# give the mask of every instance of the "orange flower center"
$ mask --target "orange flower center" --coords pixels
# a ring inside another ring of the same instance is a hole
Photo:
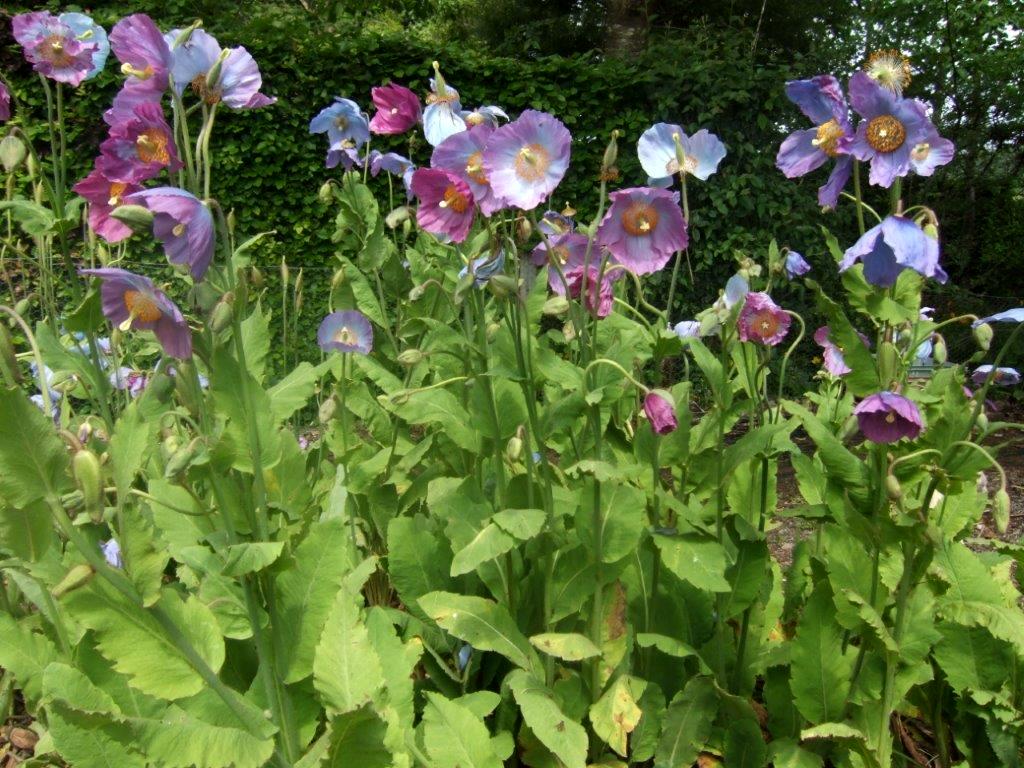
[[[545,175],[550,165],[550,155],[544,147],[538,144],[531,144],[520,149],[515,161],[515,168],[517,176],[526,181],[533,182],[541,180]]]
[[[468,176],[475,182],[482,185],[488,184],[488,180],[483,171],[482,158],[482,151],[476,151],[469,156],[465,169]]]
[[[830,157],[836,157],[838,154],[838,144],[844,133],[837,120],[834,118],[817,127],[817,132],[816,137],[812,142],[817,148]]]
[[[147,163],[156,162],[166,166],[170,161],[168,149],[168,135],[156,128],[148,128],[140,133],[136,140],[138,158],[142,161]]]
[[[778,330],[779,326],[779,322],[775,315],[770,312],[762,312],[754,315],[754,326],[762,338],[768,338],[774,335]]]
[[[658,213],[652,205],[642,202],[635,202],[628,206],[621,216],[621,223],[626,232],[632,236],[648,236],[656,229],[659,219]]]
[[[472,112],[466,116],[465,121],[471,127],[480,125],[484,123],[485,119],[481,113],[477,112]]]
[[[879,152],[890,153],[900,148],[906,140],[906,130],[903,124],[895,117],[891,115],[882,115],[872,119],[868,124],[866,132],[867,141],[872,148]]]
[[[122,197],[127,187],[127,184],[122,182],[111,182],[109,190],[108,206],[115,207],[121,204]]]
[[[59,35],[52,35],[44,39],[38,49],[42,57],[56,67],[64,67],[69,66],[74,59],[65,51],[63,38]]]
[[[459,214],[464,213],[469,206],[469,200],[459,192],[456,186],[453,184],[447,187],[444,193],[443,200],[438,204],[443,208],[448,208]]]
[[[569,255],[569,249],[565,246],[557,246],[551,249],[553,258],[557,260],[559,264],[563,265],[567,263]]]
[[[152,296],[140,291],[130,289],[125,291],[123,299],[130,316],[129,320],[136,319],[148,323],[156,322],[162,317],[162,313],[155,300]]]

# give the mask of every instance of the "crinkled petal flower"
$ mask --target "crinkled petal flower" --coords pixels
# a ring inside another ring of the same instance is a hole
[[[26,58],[37,72],[55,81],[77,86],[90,75],[93,68],[93,54],[99,50],[96,41],[79,41],[70,25],[46,10],[15,15],[12,20],[13,35],[22,47]]]
[[[1024,321],[1024,306],[1003,311],[977,320],[972,323],[972,327],[977,327],[982,324],[996,322],[1020,323]]]
[[[123,203],[124,197],[140,190],[141,185],[112,181],[106,178],[98,169],[95,169],[73,187],[74,191],[86,199],[89,204],[89,226],[109,243],[119,242],[131,236],[133,232],[131,228],[110,216],[111,212]]]
[[[418,123],[422,116],[422,108],[419,98],[408,88],[390,82],[387,86],[372,88],[371,97],[378,110],[369,123],[370,130],[376,134],[391,135],[404,133]]]
[[[359,312],[350,310],[334,312],[326,316],[319,326],[317,337],[319,346],[326,352],[333,351],[369,354],[373,346],[373,331],[372,326],[366,316]]]
[[[939,264],[939,242],[928,235],[911,220],[898,216],[888,216],[883,222],[869,230],[852,246],[845,253],[840,265],[840,272],[850,269],[857,260],[864,263],[864,277],[871,284],[880,287],[887,287],[894,284],[900,272],[905,268],[913,269],[925,277],[932,277],[942,284],[948,279],[946,274]]]
[[[889,391],[884,391],[869,396],[860,402],[854,410],[861,431],[868,440],[877,443],[892,443],[904,438],[915,439],[923,429],[922,417],[916,404],[902,395]]]
[[[490,137],[495,129],[489,125],[480,125],[452,135],[435,147],[431,157],[431,166],[451,171],[459,175],[469,186],[472,191],[474,199],[483,214],[489,216],[505,207],[503,201],[496,196],[483,167],[484,150]]]
[[[92,53],[92,68],[86,76],[86,80],[91,79],[102,71],[110,51],[110,46],[107,34],[104,28],[96,23],[86,14],[75,12],[64,12],[58,18],[71,28],[76,38],[82,42],[95,44],[95,49]]]
[[[514,121],[495,130],[488,140],[483,155],[484,172],[496,196],[510,205],[526,210],[531,210],[548,198],[564,177],[569,164],[571,137],[565,126],[551,114],[527,109]]]
[[[456,174],[442,169],[422,168],[415,171],[412,178],[411,187],[413,194],[421,200],[417,212],[417,222],[421,228],[434,234],[448,237],[454,242],[461,242],[466,239],[474,217],[473,195],[468,185]]]
[[[688,242],[686,225],[679,207],[679,193],[653,188],[630,188],[611,193],[611,204],[597,231],[597,238],[600,244],[608,249],[624,267],[639,275],[653,273],[664,267],[675,253],[685,248]]]
[[[214,226],[212,214],[205,204],[189,192],[173,187],[160,187],[137,192],[127,197],[125,202],[146,207],[154,213],[153,230],[154,237],[163,243],[166,256],[172,264],[187,265],[194,280],[202,279],[210,265],[214,251]]]
[[[739,337],[741,341],[751,341],[770,346],[778,345],[785,338],[791,323],[791,317],[774,302],[768,294],[761,292],[751,292],[746,295],[738,320]]]

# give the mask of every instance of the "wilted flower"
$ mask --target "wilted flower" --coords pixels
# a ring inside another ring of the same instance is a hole
[[[386,86],[372,88],[371,98],[378,111],[370,120],[369,127],[373,133],[384,135],[402,134],[418,123],[422,116],[422,108],[419,99],[413,91],[401,85],[390,83]]]
[[[823,348],[823,361],[825,370],[834,376],[843,376],[852,370],[845,362],[842,350],[839,346],[832,342],[829,336],[829,326],[821,326],[814,334],[814,341]]]
[[[346,98],[336,97],[334,103],[320,111],[310,122],[309,129],[310,134],[326,133],[331,150],[350,147],[359,148],[369,139],[369,123],[355,102]]]
[[[643,405],[645,413],[651,424],[653,430],[660,435],[671,433],[677,428],[677,420],[671,395],[663,390],[650,390],[645,397]]]
[[[440,74],[438,61],[433,63],[435,77],[430,79],[431,91],[427,98],[427,106],[423,113],[424,134],[430,146],[437,146],[453,134],[466,130],[466,123],[460,114],[461,104],[458,91],[448,85]]]
[[[911,81],[911,68],[909,59],[899,51],[894,49],[873,50],[864,65],[864,70],[866,74],[884,88],[899,96]]]
[[[1021,381],[1021,375],[1016,369],[1008,367],[997,367],[993,373],[993,366],[989,364],[977,366],[971,376],[972,381],[977,385],[983,385],[991,373],[992,375],[992,383],[1002,386],[1017,386]]]
[[[792,318],[773,301],[767,293],[759,292],[751,292],[746,295],[738,320],[739,337],[741,341],[752,341],[771,346],[778,345],[787,334]]]
[[[408,200],[412,198],[411,183],[416,167],[408,158],[393,152],[381,153],[373,149],[370,154],[369,162],[371,176],[376,177],[382,170],[402,179]]]
[[[688,241],[686,224],[679,206],[679,194],[666,190],[640,187],[621,190],[610,194],[611,205],[597,231],[597,240],[614,255],[620,264],[638,275],[653,273],[664,267],[674,253],[687,247]]]
[[[130,111],[122,111],[116,108],[108,113],[111,126],[110,136],[100,146],[101,153],[96,162],[96,167],[104,176],[112,181],[134,183],[155,177],[165,167],[171,173],[183,167],[177,155],[172,132],[164,117],[160,104],[155,102],[142,102],[133,105]]]
[[[139,396],[144,390],[148,382],[147,374],[125,367],[121,367],[111,372],[110,377],[110,382],[112,386],[119,390],[127,391],[132,399]]]
[[[119,268],[81,269],[81,274],[97,277],[102,280],[101,293],[103,313],[116,327],[123,331],[133,328],[153,331],[166,354],[181,359],[191,358],[192,352],[191,332],[178,307],[146,277]]]
[[[344,146],[336,145],[329,148],[327,154],[325,164],[327,168],[332,169],[336,167],[340,164],[346,171],[351,170],[355,167],[363,167],[367,158],[359,156],[359,150],[353,146]]]
[[[648,185],[667,188],[680,171],[704,181],[717,170],[717,166],[726,154],[726,148],[716,136],[703,128],[689,138],[677,124],[657,123],[643,133],[637,145],[639,159],[643,169],[649,176]],[[683,165],[680,169],[677,141],[683,152]]]
[[[128,225],[110,216],[114,209],[123,204],[125,196],[141,190],[141,186],[137,184],[108,180],[99,169],[95,169],[75,185],[72,189],[89,202],[89,224],[93,231],[110,243],[116,243],[132,235],[132,230]]]
[[[550,114],[533,110],[526,110],[514,121],[495,130],[488,140],[483,155],[484,172],[497,196],[506,203],[530,211],[550,195],[562,180],[569,165],[571,136],[563,124]]]
[[[317,337],[319,345],[323,351],[355,352],[361,354],[369,354],[373,345],[373,329],[368,319],[360,311],[336,311],[326,316],[319,326]]]
[[[492,277],[503,272],[505,261],[505,250],[499,250],[496,256],[492,257],[489,253],[473,260],[472,264],[463,267],[458,276],[460,280],[472,271],[475,286],[482,289]]]
[[[482,213],[489,216],[504,207],[503,201],[496,196],[484,171],[483,162],[484,150],[490,137],[495,129],[488,125],[481,125],[452,135],[435,147],[431,157],[431,166],[451,171],[459,175],[470,187],[475,203],[479,206]]]
[[[543,215],[538,223],[538,228],[541,232],[550,237],[564,234],[568,232],[573,232],[576,228],[576,223],[572,216],[552,210],[548,210]]]
[[[863,118],[849,147],[849,152],[861,161],[870,161],[871,167],[869,179],[872,184],[889,187],[895,179],[906,175],[911,167],[911,154],[915,147],[929,141],[935,134],[935,129],[928,118],[926,105],[918,99],[903,99],[881,86],[864,72],[858,72],[850,79],[850,97],[852,106]]]
[[[699,338],[701,335],[701,322],[694,320],[684,321],[678,323],[672,327],[672,331],[681,339],[692,338]]]
[[[785,90],[788,98],[815,124],[814,128],[796,131],[789,135],[780,147],[776,161],[777,167],[789,178],[800,177],[816,169],[832,158],[836,163],[826,183],[818,189],[818,200],[820,205],[831,208],[835,207],[841,192],[852,172],[852,158],[846,154],[853,135],[847,104],[839,82],[833,75],[820,75],[810,79],[787,82]]]
[[[807,274],[811,269],[810,264],[797,252],[791,250],[787,252],[784,262],[784,270],[788,278],[792,280],[799,276]]]
[[[501,119],[507,121],[511,118],[500,108],[493,105],[481,106],[472,111],[462,111],[461,115],[468,128],[484,125],[492,127],[498,127]]]
[[[468,185],[457,175],[447,170],[428,168],[422,168],[415,171],[411,184],[412,191],[421,200],[417,212],[417,222],[422,229],[435,234],[449,237],[453,242],[461,242],[465,240],[474,219],[474,202],[472,193]]]
[[[164,40],[171,49],[173,59],[172,74],[176,91],[180,94],[190,85],[204,103],[211,105],[222,102],[233,109],[246,109],[267,106],[276,102],[276,98],[268,97],[260,92],[262,85],[262,77],[256,62],[243,46],[223,50],[212,35],[201,29],[196,29],[191,32],[188,39],[175,47],[175,43],[184,30],[176,29],[164,35]]]
[[[105,542],[101,542],[100,547],[107,563],[112,567],[120,569],[123,568],[123,561],[120,547],[118,542],[114,538]]]
[[[851,268],[858,260],[864,263],[864,277],[872,286],[887,287],[893,285],[903,268],[911,268],[926,277],[932,277],[942,284],[948,279],[946,273],[939,265],[939,245],[936,239],[927,235],[914,221],[898,216],[888,216],[880,223],[861,236],[856,243],[847,250],[839,266],[841,272]]]
[[[77,86],[90,75],[94,67],[93,56],[99,49],[98,42],[94,40],[79,40],[70,24],[46,11],[38,11],[15,15],[12,20],[13,35],[23,49],[26,58],[37,72],[55,81]]]
[[[11,95],[7,86],[4,82],[0,81],[0,122],[5,122],[9,120],[11,116]]]
[[[214,251],[214,226],[212,214],[205,204],[189,192],[173,187],[158,187],[137,192],[126,197],[125,202],[146,207],[154,214],[152,235],[164,245],[165,254],[172,265],[188,265],[193,279],[200,280],[208,270]]]
[[[159,100],[167,88],[173,60],[168,44],[152,19],[144,14],[134,14],[121,19],[112,29],[110,35],[110,45],[116,57],[122,62],[121,71],[127,78],[125,85],[115,101],[115,107],[122,103],[129,107],[134,103]]]
[[[857,417],[860,430],[868,440],[877,443],[893,443],[904,437],[915,439],[923,429],[922,417],[916,404],[905,397],[890,391],[884,391],[869,396],[860,402],[854,409],[854,413]]]

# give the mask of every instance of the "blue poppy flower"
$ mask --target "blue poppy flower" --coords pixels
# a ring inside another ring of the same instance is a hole
[[[789,251],[786,256],[784,264],[784,268],[786,275],[790,280],[808,273],[811,269],[810,264],[797,252],[793,251]]]
[[[704,181],[717,170],[719,164],[726,154],[726,147],[716,136],[705,129],[698,130],[692,137],[687,136],[679,125],[658,123],[644,132],[638,142],[637,149],[642,168],[649,176],[648,185],[666,188],[671,185],[674,177],[681,171]],[[676,143],[677,139],[683,150],[683,165],[681,169]]]
[[[503,271],[505,262],[505,254],[503,250],[499,250],[498,255],[492,258],[489,253],[472,261],[472,273],[474,276],[474,283],[477,288],[483,288],[491,278]],[[470,265],[466,265],[459,273],[459,278],[462,279],[470,270]]]
[[[447,84],[440,73],[438,62],[434,62],[435,77],[430,79],[431,91],[427,98],[427,106],[423,114],[424,135],[431,146],[437,146],[450,136],[467,129],[467,124],[461,114],[462,108],[458,91]]]
[[[1024,307],[1019,307],[1008,310],[985,317],[977,320],[972,323],[972,327],[977,327],[983,324],[995,322],[1006,322],[1019,323],[1024,322]]]
[[[326,133],[332,150],[348,147],[358,148],[368,141],[370,133],[368,120],[362,113],[358,105],[352,100],[336,96],[335,102],[322,110],[310,122],[309,130],[311,134]]]
[[[861,260],[864,265],[864,277],[871,284],[880,287],[888,287],[894,284],[903,268],[911,268],[926,277],[932,277],[942,284],[949,278],[939,264],[939,245],[936,239],[927,235],[914,221],[898,216],[889,216],[862,236],[857,242],[847,250],[839,266],[839,272],[845,271]]]
[[[92,68],[86,76],[86,80],[92,79],[102,70],[110,51],[110,47],[107,34],[103,27],[97,24],[87,15],[75,12],[66,12],[57,17],[72,30],[76,39],[84,43],[94,43],[96,47],[92,52]]]

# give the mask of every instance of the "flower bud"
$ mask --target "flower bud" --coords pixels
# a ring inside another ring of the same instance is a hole
[[[332,183],[329,181],[325,181],[318,190],[318,199],[322,202],[326,204],[330,203],[333,196]]]
[[[187,444],[179,448],[171,455],[166,464],[164,474],[165,478],[174,478],[184,473],[192,463],[196,456],[201,443],[201,438],[196,437]]]
[[[53,587],[50,592],[53,597],[58,598],[67,593],[87,583],[95,573],[91,566],[84,564],[80,564],[71,568],[58,584]]]
[[[231,53],[231,49],[223,49],[215,62],[208,72],[206,78],[206,87],[211,92],[216,90],[219,82],[222,70],[223,64],[227,57]]]
[[[933,223],[929,222],[922,227],[924,234],[933,239],[937,240],[939,236],[938,227]]]
[[[98,521],[102,519],[103,505],[103,495],[102,474],[99,460],[93,452],[87,449],[83,449],[76,452],[72,459],[72,472],[76,483],[82,494],[86,510],[92,519]]]
[[[506,458],[510,463],[518,461],[523,452],[523,440],[518,436],[512,436],[509,440],[506,446],[505,454]]]
[[[161,444],[161,454],[164,461],[167,463],[180,447],[180,440],[176,433],[171,433],[165,437]]]
[[[617,140],[620,134],[619,130],[613,130],[611,134],[610,140],[605,150],[602,162],[602,171],[606,172],[614,168],[617,160],[618,150]]]
[[[903,494],[902,489],[897,478],[893,474],[888,474],[885,481],[886,491],[889,498],[894,501],[900,499]]]
[[[289,269],[283,257],[280,264],[280,274],[282,283],[285,287],[289,285]]]
[[[983,432],[987,431],[989,426],[989,421],[986,413],[983,411],[979,413],[976,422],[976,424],[979,430]]]
[[[330,290],[332,294],[345,282],[346,276],[345,272],[342,267],[335,271],[332,277]]]
[[[303,269],[300,268],[295,282],[294,295],[294,304],[296,315],[302,310],[304,294],[303,291]]]
[[[501,330],[501,324],[496,322],[492,322],[487,325],[486,330],[486,337],[488,341],[492,341],[495,337]]]
[[[983,323],[976,326],[973,330],[973,334],[976,342],[981,350],[986,351],[990,349],[991,344],[994,334],[992,327],[987,323]]]
[[[414,348],[411,348],[404,350],[398,355],[397,360],[401,365],[410,367],[414,366],[423,360],[425,357],[424,353],[418,349]]]
[[[151,376],[144,391],[145,396],[153,397],[158,402],[163,403],[167,403],[170,399],[175,387],[175,382],[173,378],[162,371],[158,371]]]
[[[86,420],[80,425],[76,435],[80,443],[87,443],[93,432],[93,428],[90,421]]]
[[[387,214],[385,218],[385,225],[391,229],[395,229],[400,225],[409,221],[412,214],[412,209],[408,206],[400,206]]]
[[[237,222],[234,208],[230,209],[225,218],[225,222],[229,233],[234,233],[236,228],[236,222]]]
[[[415,302],[419,300],[424,295],[425,291],[425,286],[421,284],[413,287],[409,292],[408,297],[410,302]]]
[[[573,341],[576,336],[576,330],[574,325],[571,320],[565,323],[563,327],[563,334],[565,339],[567,343]]]
[[[933,358],[938,365],[944,365],[948,359],[948,349],[944,337],[940,334],[935,334],[933,337]]]
[[[880,380],[885,387],[889,387],[891,383],[897,380],[900,362],[899,352],[891,342],[886,341],[881,344],[878,351],[877,358],[878,371]]]
[[[548,316],[556,316],[564,314],[570,309],[570,303],[566,297],[558,295],[554,295],[546,301],[542,307],[542,314]]]
[[[994,497],[993,516],[998,532],[1002,534],[1006,532],[1010,518],[1011,500],[1004,486],[998,490]]]
[[[196,29],[202,26],[202,20],[196,20],[188,27],[181,31],[175,39],[171,49],[178,48],[187,43]]]
[[[487,286],[496,297],[503,298],[515,294],[518,289],[518,279],[510,275],[498,274],[488,280]]]
[[[211,314],[209,324],[212,331],[218,333],[225,329],[231,324],[233,316],[233,307],[234,295],[229,292],[224,295],[214,308]]]
[[[154,217],[153,213],[147,208],[143,206],[130,204],[119,206],[112,211],[110,215],[115,219],[127,225],[134,230],[143,230],[148,228],[152,225]]]
[[[265,284],[265,279],[263,273],[255,266],[250,267],[250,281],[253,286],[258,289],[262,289]]]
[[[26,161],[26,167],[30,179],[35,179],[37,172],[38,168],[36,160],[32,154],[28,154]]]
[[[13,340],[6,324],[0,322],[0,370],[7,385],[12,387],[17,386],[21,383],[22,379],[21,371],[18,365]]]
[[[0,160],[6,172],[10,173],[16,169],[25,159],[27,154],[24,143],[19,137],[12,135],[7,135],[0,143]]]
[[[519,243],[524,243],[530,239],[533,229],[531,222],[523,216],[516,220],[516,236]]]
[[[13,310],[21,317],[25,318],[30,308],[31,304],[28,298],[23,298],[16,303]]]
[[[334,417],[337,411],[338,402],[333,395],[327,399],[319,406],[318,415],[319,421],[324,424],[329,423]]]

